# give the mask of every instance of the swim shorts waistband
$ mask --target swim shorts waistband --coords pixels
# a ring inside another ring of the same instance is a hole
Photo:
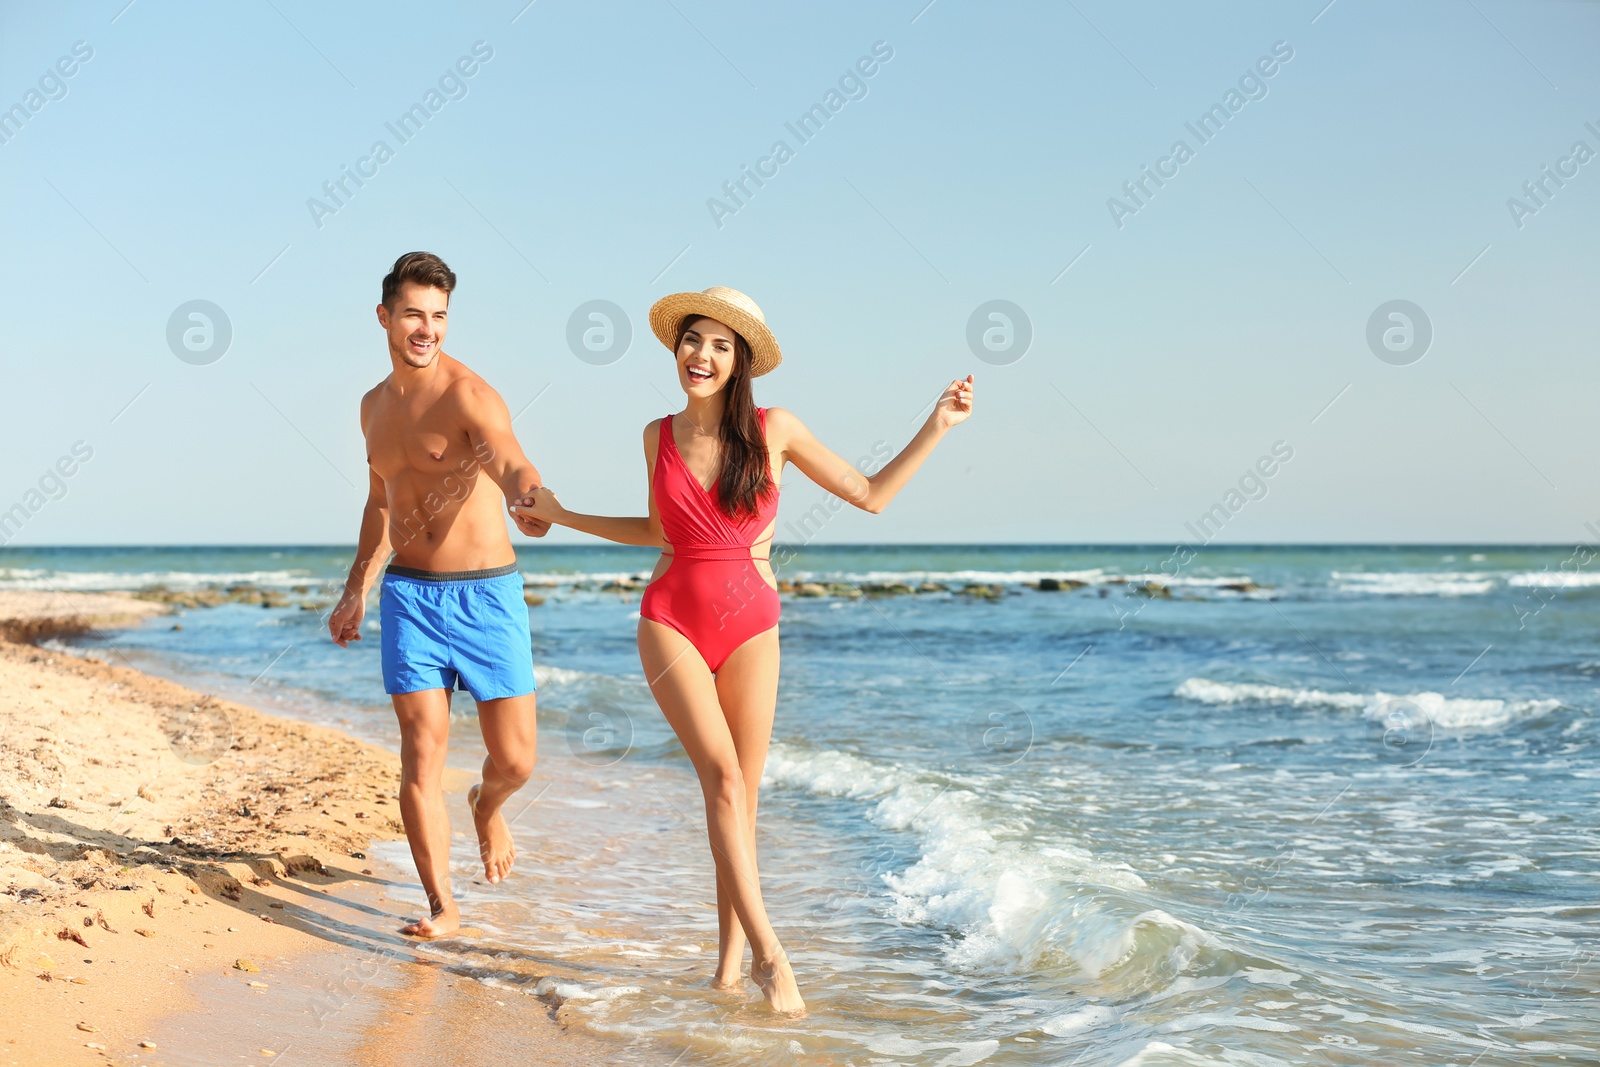
[[[447,572],[435,572],[389,564],[386,570],[387,575],[431,582],[456,582],[485,580],[502,577],[516,573],[519,565],[514,562],[495,568],[469,571]]]

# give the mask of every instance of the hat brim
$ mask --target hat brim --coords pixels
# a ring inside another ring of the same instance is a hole
[[[766,324],[735,304],[701,292],[685,292],[668,295],[657,301],[650,310],[649,317],[652,330],[665,347],[675,352],[681,324],[689,317],[709,317],[727,325],[744,338],[751,350],[752,358],[751,376],[760,376],[776,368],[782,362],[782,354],[776,339]]]

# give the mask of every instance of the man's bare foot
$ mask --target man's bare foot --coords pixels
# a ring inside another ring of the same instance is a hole
[[[475,825],[486,876],[491,884],[498,883],[512,868],[515,857],[514,841],[508,826],[498,809],[485,818],[479,815],[477,804],[481,790],[481,785],[475,785],[468,791],[467,800]]]
[[[770,1006],[777,1012],[797,1015],[805,1013],[805,1006],[786,955],[780,947],[772,960],[756,959],[752,964],[751,977],[761,988]]]
[[[457,905],[452,901],[427,918],[418,919],[402,927],[400,932],[406,935],[426,939],[435,939],[451,936],[460,929],[460,914]]]

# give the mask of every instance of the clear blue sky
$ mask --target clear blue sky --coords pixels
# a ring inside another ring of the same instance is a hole
[[[787,354],[756,399],[790,408],[847,458],[904,442],[942,383],[975,371],[978,408],[884,516],[842,515],[821,534],[824,541],[1173,541],[1281,440],[1294,452],[1218,535],[1227,541],[1568,541],[1600,521],[1593,406],[1600,393],[1600,159],[1577,163],[1574,142],[1600,153],[1600,4],[1571,2],[1035,3],[736,4],[686,0],[607,4],[514,0],[371,4],[111,1],[0,6],[0,108],[20,104],[0,146],[0,283],[8,301],[0,510],[13,505],[80,439],[94,450],[14,543],[353,542],[365,482],[356,400],[388,370],[372,307],[394,256],[418,247],[442,254],[460,275],[447,347],[503,392],[526,450],[570,507],[640,514],[644,491],[639,429],[682,399],[644,313],[659,294],[724,283],[760,301]],[[625,308],[635,336],[625,356],[605,366],[578,360],[565,340],[572,310],[597,298]],[[1377,359],[1366,338],[1373,310],[1396,298],[1421,306],[1434,331],[1426,356],[1403,366]],[[168,347],[168,318],[195,298],[221,306],[234,334],[222,360],[192,366]],[[1024,309],[1033,339],[1021,360],[994,366],[969,350],[968,318],[994,298]],[[833,98],[841,106],[805,144],[789,128],[880,43],[893,54]],[[777,171],[719,226],[707,203],[746,166]],[[1147,166],[1177,173],[1117,220],[1107,203]],[[1506,204],[1547,166],[1575,171],[1518,219]],[[307,201],[358,165],[373,176],[317,220]],[[437,109],[405,144],[387,127],[432,91]],[[781,519],[790,522],[822,495],[792,472]],[[1218,103],[1227,120],[1204,144],[1189,127]],[[1277,45],[1287,59],[1225,100]],[[446,78],[479,41],[493,56]],[[1191,158],[1163,164],[1182,139]],[[782,139],[791,156],[762,164]]]

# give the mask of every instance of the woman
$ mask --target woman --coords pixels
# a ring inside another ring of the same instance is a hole
[[[720,957],[713,985],[737,989],[747,935],[754,955],[751,974],[775,1010],[795,1013],[805,1009],[792,970],[764,909],[759,883],[754,832],[758,795],[774,718],[779,662],[779,600],[769,558],[781,472],[790,461],[818,485],[868,512],[879,513],[913,475],[948,429],[966,419],[972,410],[973,378],[951,382],[911,443],[872,477],[865,476],[818,442],[797,418],[781,408],[756,408],[750,381],[779,365],[781,352],[757,305],[736,289],[714,288],[664,297],[649,312],[653,332],[676,356],[679,383],[687,397],[683,412],[647,424],[643,439],[650,491],[648,518],[600,517],[567,511],[546,487],[519,502],[519,513],[621,543],[663,548],[642,602],[637,643],[649,687],[697,771],[703,790],[716,875]]]

